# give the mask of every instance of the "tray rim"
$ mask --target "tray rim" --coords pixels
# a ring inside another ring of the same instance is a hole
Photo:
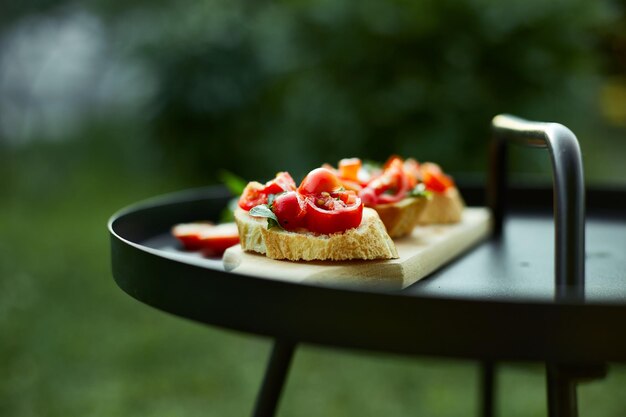
[[[111,257],[114,279],[121,289],[138,300],[164,311],[203,323],[260,335],[285,338],[317,344],[399,353],[443,356],[519,360],[555,359],[564,360],[626,360],[626,337],[618,335],[615,329],[626,320],[626,303],[570,300],[512,299],[501,300],[464,297],[411,294],[395,291],[328,287],[306,283],[296,283],[252,277],[182,262],[174,256],[167,256],[161,251],[147,247],[124,237],[115,230],[116,222],[133,213],[212,196],[226,197],[223,187],[202,187],[156,196],[130,205],[119,210],[109,219],[108,226],[111,242]],[[334,318],[327,312],[321,317],[308,310],[300,322],[291,318],[272,324],[271,317],[281,313],[280,309],[272,308],[253,298],[255,290],[296,311],[299,307],[313,309],[317,306],[310,300],[301,305],[293,305],[294,299],[323,297],[326,307],[339,316]],[[187,293],[192,288],[177,288],[164,277],[141,279],[134,276],[140,267],[154,268],[160,276],[170,267],[190,276],[178,279],[207,290],[206,294]],[[346,304],[366,316],[371,308],[384,308],[385,314],[372,320],[394,319],[398,321],[386,326],[380,324],[364,328],[345,311]],[[244,307],[244,311],[230,314],[223,311],[231,309],[227,301],[241,295],[252,304]],[[453,329],[466,335],[463,327],[479,318],[487,322],[478,325],[476,333],[465,340],[452,334]],[[576,339],[580,332],[600,334],[611,341],[598,346],[590,341]],[[420,318],[443,312],[438,318],[446,327],[439,329],[433,324]],[[431,334],[406,338],[409,330],[421,329]],[[510,335],[489,335],[493,330],[511,330]],[[522,335],[538,337],[542,342],[520,340]],[[193,303],[181,303],[181,295],[196,298]],[[579,324],[575,330],[567,326],[569,316]],[[502,343],[518,343],[502,350]],[[323,323],[331,328],[315,329]],[[412,313],[401,318],[399,311]],[[367,335],[373,326],[376,335]],[[542,329],[531,329],[540,324]]]

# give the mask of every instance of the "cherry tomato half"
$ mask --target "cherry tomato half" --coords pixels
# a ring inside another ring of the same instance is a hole
[[[266,204],[268,201],[268,195],[264,192],[265,186],[257,182],[253,181],[248,183],[243,192],[238,202],[239,207],[247,211],[256,206],[262,204]]]
[[[366,205],[371,206],[378,204],[386,204],[398,202],[405,197],[410,188],[410,180],[405,171],[403,161],[397,157],[392,157],[386,162],[384,170],[381,175],[373,179],[359,194]]]
[[[338,177],[331,171],[325,168],[316,168],[309,173],[303,180],[298,189],[298,193],[306,195],[315,195],[324,192],[328,192],[328,193],[336,191],[342,187],[342,185]]]
[[[287,230],[294,230],[305,226],[306,204],[303,198],[296,191],[290,191],[277,196],[273,202],[272,209],[278,219],[280,226]]]
[[[295,182],[291,176],[288,172],[279,172],[273,180],[267,182],[263,191],[266,195],[273,194],[277,194],[288,191],[296,191],[296,186]]]
[[[363,204],[360,198],[351,192],[351,196],[337,196],[337,197],[322,195],[321,194],[316,196],[310,195],[306,198],[306,225],[307,229],[316,234],[330,234],[339,232],[343,232],[349,229],[358,227],[362,219]]]
[[[241,208],[247,211],[256,206],[262,204],[267,204],[269,195],[272,194],[279,194],[288,191],[296,191],[296,183],[288,172],[279,172],[274,179],[269,181],[264,185],[254,181],[249,183],[245,188],[240,198],[238,203]]]
[[[226,223],[215,225],[208,223],[187,223],[175,225],[172,231],[173,235],[180,241],[187,250],[202,250],[206,256],[221,256],[226,249],[239,243],[239,236],[237,227],[235,223]]]

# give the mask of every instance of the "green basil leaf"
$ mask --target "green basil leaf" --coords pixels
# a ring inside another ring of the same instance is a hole
[[[270,229],[274,227],[282,228],[279,223],[275,220],[271,218],[268,218],[267,220],[268,222],[267,229]]]
[[[268,229],[271,229],[273,227],[281,227],[276,216],[267,205],[263,204],[264,205],[258,205],[252,208],[249,212],[250,215],[254,217],[263,217],[268,219]]]
[[[268,202],[267,204],[271,211],[273,205],[274,199],[275,201],[276,194],[269,194],[268,197]]]
[[[273,210],[273,204],[276,198],[277,197],[281,195],[286,193],[286,191],[282,192],[274,194],[269,194],[268,197],[268,202],[267,206],[271,209],[269,210]]]
[[[421,197],[429,199],[432,197],[432,193],[426,189],[425,185],[422,183],[418,183],[415,188],[409,192],[409,196],[414,197]]]
[[[258,205],[252,208],[249,212],[250,215],[256,217],[260,217],[271,218],[277,221],[276,215],[269,209],[268,205],[264,204],[260,205]]]

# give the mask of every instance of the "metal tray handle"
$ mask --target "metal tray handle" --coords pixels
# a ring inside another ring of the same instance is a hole
[[[584,298],[585,264],[585,191],[582,158],[579,143],[573,132],[561,124],[551,123],[533,122],[509,115],[498,115],[492,121],[493,140],[491,149],[488,194],[488,202],[494,214],[494,236],[499,237],[502,233],[506,186],[507,182],[507,153],[508,143],[514,143],[532,147],[546,148],[549,152],[552,164],[555,236],[555,292],[557,296]]]

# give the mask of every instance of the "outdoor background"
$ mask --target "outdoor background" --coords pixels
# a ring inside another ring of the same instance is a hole
[[[290,170],[298,182],[314,166],[352,156],[381,161],[392,153],[440,162],[459,181],[483,181],[491,117],[504,112],[542,121],[559,121],[573,130],[581,141],[588,185],[626,186],[626,4],[617,1],[471,0],[301,0],[109,1],[4,0],[0,6],[0,416],[236,416],[249,415],[271,345],[268,340],[196,324],[158,312],[131,299],[116,287],[110,274],[107,220],[118,208],[155,195],[220,182],[220,172],[227,170],[248,179],[268,180],[278,170]],[[477,412],[478,368],[474,362],[401,357],[307,347],[298,350],[280,410],[280,416],[468,416]],[[498,373],[498,412],[507,416],[546,416],[544,376],[542,366],[505,364]],[[612,365],[608,379],[580,387],[580,415],[622,417],[626,412],[626,367]],[[543,152],[515,150],[514,167],[518,181],[549,181],[548,158]]]

